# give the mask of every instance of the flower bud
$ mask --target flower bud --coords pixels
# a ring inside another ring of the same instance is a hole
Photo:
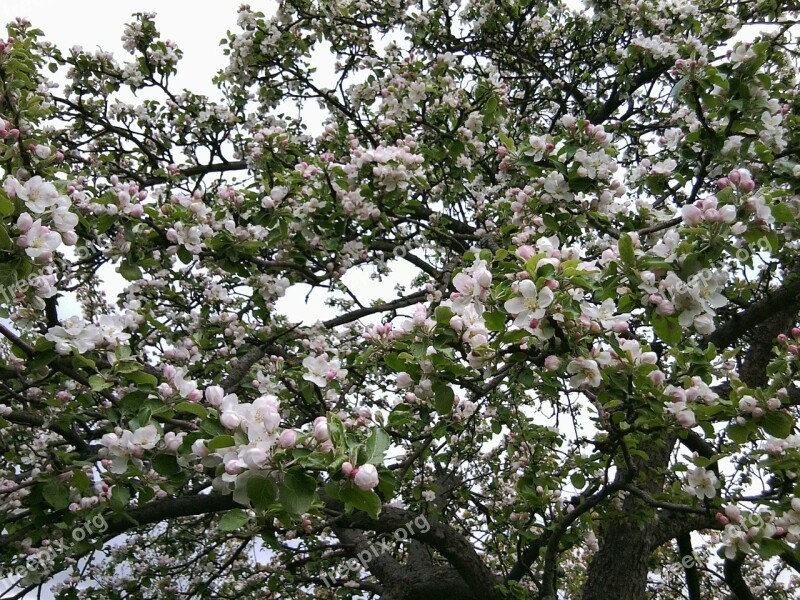
[[[326,417],[322,416],[316,418],[313,423],[313,430],[315,439],[320,442],[327,442],[330,438],[327,421]]]
[[[278,440],[278,444],[280,448],[285,449],[290,449],[294,447],[297,442],[298,436],[296,431],[292,429],[285,429],[280,435]]]
[[[367,463],[355,470],[354,481],[356,486],[363,490],[370,490],[377,486],[379,482],[379,477],[376,469],[374,465]]]

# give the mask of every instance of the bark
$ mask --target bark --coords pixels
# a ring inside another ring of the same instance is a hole
[[[624,500],[622,513],[609,522],[598,551],[590,565],[583,591],[583,600],[644,600],[646,596],[647,577],[650,569],[649,560],[660,522],[652,516],[644,519],[638,517],[651,511],[643,500],[631,494]],[[642,448],[649,456],[649,462],[637,457],[632,460],[631,466],[635,473],[635,485],[651,494],[662,490],[664,479],[664,470],[668,464],[670,454],[675,442],[673,438],[666,440],[654,440]],[[620,480],[628,476],[629,469],[621,469],[616,479]]]

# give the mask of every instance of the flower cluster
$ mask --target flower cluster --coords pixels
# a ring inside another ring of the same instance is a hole
[[[53,258],[53,253],[63,244],[73,246],[77,240],[75,229],[78,223],[78,216],[70,210],[72,206],[72,200],[58,191],[54,184],[44,181],[38,174],[23,183],[13,176],[8,176],[2,185],[10,198],[20,200],[30,212],[23,212],[19,214],[16,225],[20,233],[17,243],[31,259],[44,263],[50,262]]]
[[[143,468],[142,458],[145,450],[154,449],[161,436],[160,432],[155,425],[151,424],[132,431],[118,428],[114,433],[105,434],[101,440],[101,456],[105,459],[104,463],[112,473],[121,474],[126,473],[129,460],[139,469]]]

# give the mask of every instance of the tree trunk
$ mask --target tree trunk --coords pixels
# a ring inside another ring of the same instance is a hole
[[[652,518],[642,519],[636,518],[648,509],[644,501],[630,494],[624,501],[621,515],[611,520],[602,538],[600,548],[590,564],[586,583],[583,590],[583,600],[645,600],[650,558],[655,530],[658,525]],[[647,461],[637,456],[631,461],[635,470],[633,485],[651,494],[662,491],[664,483],[664,472],[676,439],[671,435],[667,440],[653,440],[639,447],[650,456]],[[616,479],[621,480],[628,476],[629,471],[621,468]]]
[[[583,600],[644,600],[646,589],[652,533],[650,526],[642,526],[631,517],[624,517],[611,523],[601,545],[590,566],[587,580],[583,593]],[[635,498],[627,498],[624,509],[641,510],[641,501]]]

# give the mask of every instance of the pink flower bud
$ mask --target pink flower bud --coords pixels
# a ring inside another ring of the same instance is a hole
[[[379,477],[376,469],[374,465],[367,463],[354,470],[355,474],[353,477],[354,482],[356,486],[363,490],[370,490],[377,486],[379,482]]]
[[[327,421],[326,417],[322,416],[316,418],[313,423],[313,427],[314,435],[315,439],[320,442],[325,442],[329,440],[329,433]]]
[[[205,389],[204,395],[207,402],[213,406],[216,407],[220,406],[223,400],[225,394],[223,388],[220,386],[210,386]]]
[[[524,260],[528,260],[536,254],[536,249],[529,245],[524,245],[517,248],[516,255],[520,258]]]
[[[681,215],[684,224],[692,226],[699,224],[703,219],[703,214],[699,208],[692,204],[684,205],[681,209]]]
[[[629,324],[625,321],[615,321],[612,327],[613,331],[618,334],[625,334],[629,332]]]
[[[729,172],[728,177],[730,183],[737,184],[739,183],[741,179],[741,175],[739,170],[738,169],[734,169]]]
[[[342,464],[341,470],[345,477],[353,477],[356,475],[353,473],[357,471],[349,461]]]
[[[729,179],[725,177],[723,177],[718,179],[716,183],[719,188],[722,189],[727,188],[731,183]]]
[[[280,435],[278,440],[278,444],[280,448],[285,449],[290,449],[294,447],[297,443],[298,435],[296,431],[292,429],[285,429]]]
[[[23,213],[19,215],[16,224],[18,229],[23,233],[27,233],[33,225],[33,221],[32,216],[28,213]]]
[[[648,374],[648,377],[652,384],[656,386],[661,386],[665,380],[665,376],[663,372],[659,370],[655,370]]]
[[[396,385],[400,388],[406,388],[413,384],[413,380],[409,374],[405,372],[400,372],[396,378]]]
[[[694,413],[689,410],[683,410],[678,413],[677,417],[677,421],[685,428],[689,428],[695,425],[696,421]]]
[[[656,311],[659,314],[663,316],[670,316],[674,314],[675,310],[674,305],[669,301],[663,301],[657,306]]]
[[[545,368],[549,371],[555,371],[559,369],[561,365],[561,360],[555,355],[550,355],[545,358],[544,364]]]

